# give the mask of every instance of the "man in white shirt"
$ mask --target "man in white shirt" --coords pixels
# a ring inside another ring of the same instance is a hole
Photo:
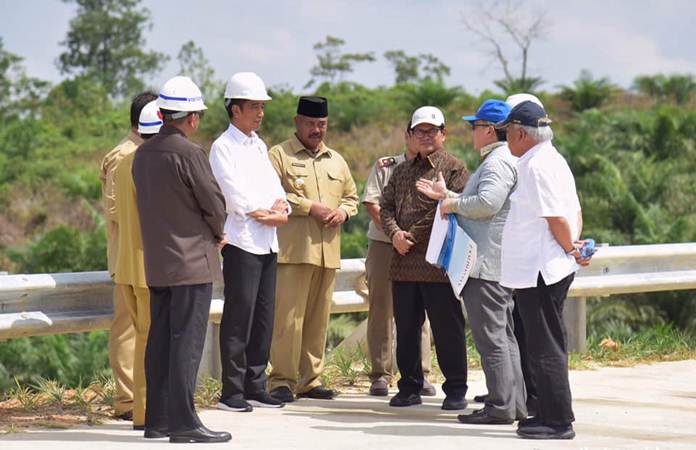
[[[228,82],[225,93],[225,105],[231,122],[229,127],[212,145],[210,156],[211,167],[225,198],[227,217],[224,229],[226,238],[222,248],[225,302],[220,327],[220,339],[222,374],[222,393],[217,407],[222,410],[244,412],[252,411],[253,407],[282,407],[283,403],[270,396],[266,390],[266,368],[268,364],[274,317],[278,242],[275,227],[287,223],[289,207],[278,177],[269,160],[267,147],[255,132],[261,125],[264,114],[264,105],[270,98],[260,77],[250,72],[241,72],[232,76]]]
[[[588,265],[591,258],[583,259],[579,251],[579,236],[582,229],[582,214],[573,176],[568,165],[552,144],[553,133],[550,127],[551,122],[543,108],[533,101],[524,101],[513,108],[507,118],[496,126],[506,129],[509,149],[513,155],[518,157],[518,184],[511,196],[511,208],[503,230],[501,256],[501,285],[515,289],[520,315],[524,324],[528,354],[538,392],[538,408],[536,417],[520,421],[517,432],[520,437],[531,439],[572,439],[575,435],[572,425],[574,419],[568,375],[567,337],[562,315],[564,303],[578,265]]]

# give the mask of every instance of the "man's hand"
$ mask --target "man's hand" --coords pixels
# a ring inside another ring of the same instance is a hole
[[[457,199],[451,198],[445,198],[440,204],[440,210],[441,216],[443,219],[447,219],[448,214],[456,212],[454,210],[454,206],[456,202]]]
[[[416,187],[419,192],[434,200],[441,200],[446,198],[447,190],[446,183],[442,174],[442,172],[438,172],[436,180],[430,180],[423,178],[419,179],[416,183]]]
[[[332,212],[332,209],[318,202],[313,202],[310,208],[309,214],[319,221],[323,223],[325,222],[325,218]]]
[[[346,211],[340,208],[335,209],[330,211],[328,215],[324,217],[324,223],[326,227],[335,227],[340,225],[348,219],[348,215]]]
[[[285,214],[289,213],[289,205],[286,200],[281,198],[282,199],[277,199],[271,207],[270,209],[274,211],[277,211]]]
[[[275,227],[286,224],[288,220],[288,215],[286,212],[282,212],[274,210],[272,210],[267,214],[262,216],[255,219],[260,223],[269,226],[273,226]]]
[[[574,250],[568,254],[574,257],[577,264],[581,266],[587,266],[591,263],[592,255],[584,259],[581,254],[580,249],[586,241],[582,240],[575,240],[574,243]]]
[[[413,236],[408,232],[402,230],[394,234],[392,239],[392,243],[394,247],[400,255],[405,256],[409,252],[411,248],[415,243],[413,240]]]
[[[218,250],[220,250],[221,251],[224,247],[225,245],[229,244],[229,242],[226,235],[223,235],[222,239],[217,243]]]

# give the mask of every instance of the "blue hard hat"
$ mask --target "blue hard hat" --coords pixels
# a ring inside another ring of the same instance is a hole
[[[511,109],[511,107],[505,101],[494,99],[488,99],[479,108],[475,115],[463,116],[462,119],[471,123],[475,121],[480,120],[496,123],[500,122],[506,119]]]

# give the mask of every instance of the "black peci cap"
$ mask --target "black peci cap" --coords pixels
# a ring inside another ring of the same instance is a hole
[[[297,114],[309,117],[318,118],[323,118],[328,117],[328,103],[326,97],[314,96],[302,96],[299,100],[297,110]]]

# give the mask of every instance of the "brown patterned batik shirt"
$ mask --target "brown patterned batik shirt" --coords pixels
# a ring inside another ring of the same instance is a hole
[[[425,157],[418,155],[413,160],[404,162],[396,167],[385,189],[380,203],[383,228],[390,240],[400,230],[411,232],[415,244],[404,257],[394,250],[390,275],[393,281],[440,282],[448,282],[445,272],[428,263],[425,259],[429,238],[438,201],[431,199],[417,191],[415,184],[419,178],[435,179],[438,172],[442,172],[449,190],[456,192],[462,191],[469,176],[464,163],[444,150],[439,150]]]

